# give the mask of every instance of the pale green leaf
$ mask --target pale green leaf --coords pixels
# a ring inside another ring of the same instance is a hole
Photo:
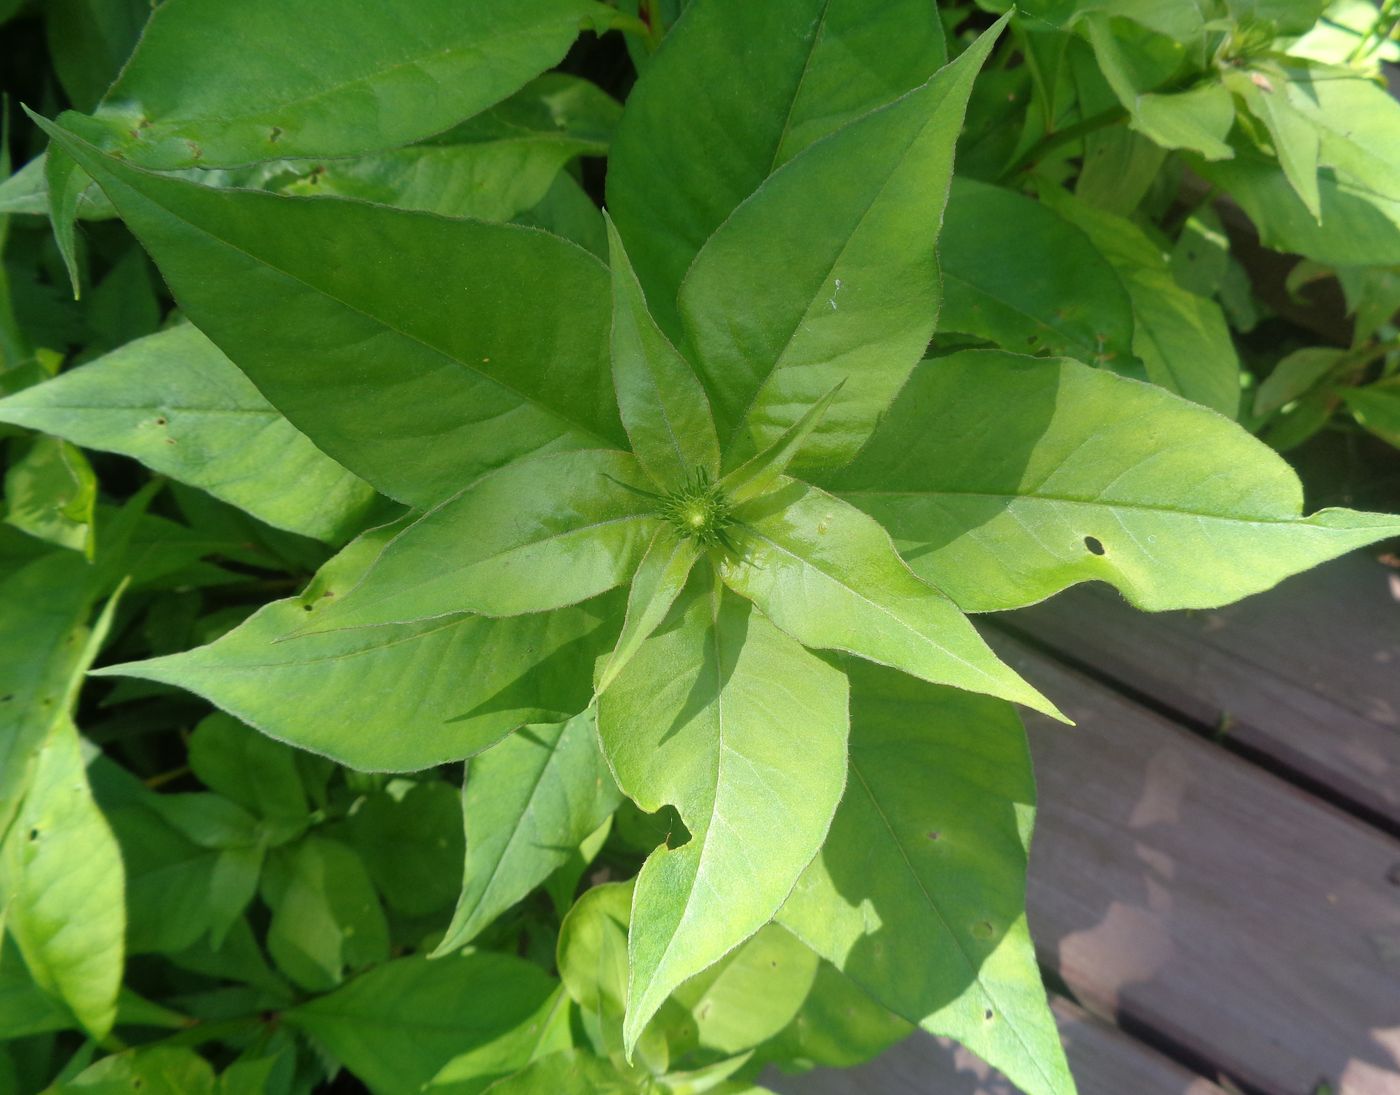
[[[136,50],[98,112],[128,159],[159,170],[190,166],[221,167],[272,159],[334,157],[404,144],[433,135],[499,101],[560,59],[577,35],[582,20],[597,9],[591,0],[518,0],[508,5],[462,5],[446,0],[423,0],[403,9],[368,5],[329,5],[323,0],[248,0],[232,8],[220,0],[169,0],[156,8]]]
[[[606,690],[647,638],[651,635],[664,619],[683,588],[700,552],[698,543],[694,538],[677,536],[664,526],[656,532],[631,581],[625,618],[617,644],[599,676],[596,691],[600,694]]]
[[[769,175],[815,141],[870,110],[925,82],[946,59],[943,30],[935,6],[923,0],[791,0],[778,4],[733,0],[707,0],[689,5],[632,92],[611,156],[607,183],[609,208],[626,242],[659,324],[673,337],[680,337],[675,297],[688,267],[708,238]]]
[[[267,951],[282,972],[299,987],[316,993],[332,989],[343,980],[345,973],[389,958],[388,926],[372,883],[358,854],[341,842],[310,835],[293,847],[280,850],[270,857],[262,888],[264,899],[273,911],[267,934]]]
[[[208,646],[142,662],[104,668],[98,672],[160,681],[194,691],[272,737],[363,769],[412,771],[460,759],[487,747],[521,724],[560,721],[587,707],[592,691],[592,661],[611,648],[621,619],[621,603],[610,597],[558,612],[505,619],[459,616],[436,621],[306,636],[287,642],[325,602],[352,589],[392,535],[391,527],[364,535],[326,565],[302,596],[272,603]]]
[[[836,385],[771,442],[768,446],[725,476],[720,486],[731,505],[740,505],[772,490],[780,483],[784,472],[802,452],[809,439],[843,388],[845,381],[838,381]]]
[[[60,438],[42,434],[35,437],[10,462],[4,477],[5,522],[37,538],[84,554],[90,559],[96,550],[94,510],[97,496],[96,478],[86,457],[75,446]]]
[[[585,451],[538,456],[491,472],[407,526],[384,549],[357,585],[328,605],[303,630],[313,633],[433,620],[467,612],[496,617],[539,613],[579,603],[625,583],[635,570],[658,524],[656,499],[644,493],[649,484],[636,458],[623,452]]]
[[[327,457],[268,403],[249,380],[196,327],[181,325],[133,342],[97,360],[0,401],[0,420],[43,431],[83,446],[132,456],[157,472],[202,489],[276,527],[331,541],[341,541],[360,527],[375,499],[374,489]]]
[[[668,492],[684,487],[700,471],[712,479],[719,475],[720,451],[708,399],[689,364],[655,323],[613,223],[607,222],[612,272],[612,373],[622,420],[630,438],[633,452],[654,483]]]
[[[1318,183],[1321,147],[1321,134],[1313,122],[1294,106],[1295,92],[1293,82],[1282,79],[1282,73],[1275,72],[1276,84],[1261,72],[1245,73],[1232,73],[1228,84],[1248,106],[1252,114],[1264,124],[1285,177],[1314,219],[1321,219],[1321,201]]]
[[[491,1095],[633,1095],[637,1089],[632,1077],[621,1074],[612,1062],[595,1057],[586,1050],[574,1049],[542,1057],[519,1072],[493,1083],[486,1091]]]
[[[935,1034],[951,1036],[1007,1075],[1028,1095],[1062,1095],[1075,1091],[1039,975],[1025,917],[1026,858],[1034,812],[1034,785],[1026,738],[1014,711],[1003,703],[925,684],[885,669],[850,665],[852,691],[850,778],[827,842],[783,909],[779,920],[885,1006]]]
[[[952,174],[953,153],[972,82],[1003,26],[1000,22],[927,83],[815,143],[782,166],[733,212],[698,253],[679,292],[679,304],[694,362],[710,394],[727,467],[732,467],[773,441],[838,382],[847,382],[798,461],[809,467],[846,461],[859,449],[925,349],[933,330],[941,286],[934,248]]]
[[[1303,517],[1303,489],[1288,464],[1238,425],[1160,389],[1065,360],[1034,359],[975,350],[927,362],[918,370],[872,443],[851,467],[831,478],[831,489],[881,521],[914,571],[940,587],[965,611],[994,611],[1034,603],[1078,581],[1101,580],[1115,585],[1133,604],[1150,611],[1218,606],[1269,588],[1285,577],[1400,531],[1400,517],[1334,508]]]
[[[468,943],[499,914],[522,899],[575,854],[579,845],[610,816],[620,797],[599,750],[592,708],[561,725],[525,727],[468,762],[461,809],[465,818],[466,857],[460,897],[450,926],[435,953],[442,954]]]
[[[1054,706],[998,659],[951,600],[911,572],[882,528],[865,513],[815,487],[789,480],[773,491],[736,511],[738,560],[723,567],[723,579],[730,588],[753,601],[766,617],[805,646],[847,652],[931,681],[998,696],[1059,716]]]
[[[439,959],[405,958],[391,961],[355,978],[341,988],[284,1012],[284,1021],[305,1033],[379,1095],[417,1095],[448,1063],[475,1049],[495,1050],[495,1076],[479,1074],[479,1086],[461,1088],[466,1091],[485,1089],[490,1079],[514,1073],[528,1063],[539,1038],[555,1010],[554,981],[532,963],[510,955],[471,951]]]
[[[137,1090],[143,1095],[214,1095],[216,1088],[215,1074],[211,1065],[191,1049],[179,1046],[150,1046],[103,1058],[84,1069],[72,1078],[51,1088],[49,1095],[127,1095]]]
[[[1133,353],[1144,362],[1149,379],[1169,390],[1233,418],[1238,413],[1240,364],[1220,306],[1177,285],[1166,257],[1139,227],[1129,220],[1094,208],[1054,191],[1051,203],[1055,210],[1082,229],[1116,269],[1131,300],[1134,316]]]
[[[319,449],[393,498],[426,507],[450,496],[482,472],[542,449],[620,446],[624,440],[606,367],[607,271],[592,255],[558,238],[524,228],[444,218],[351,201],[297,199],[247,190],[214,190],[139,170],[103,155],[79,138],[39,121],[94,176],[153,257],[187,315]]]
[[[943,303],[938,319],[939,330],[978,335],[1015,351],[1067,354],[1091,364],[1129,358],[1133,327],[1130,299],[1116,272],[1080,231],[1046,206],[1008,189],[960,178],[954,180],[938,249],[943,278]]]
[[[92,797],[77,729],[65,716],[50,729],[34,761],[28,791],[0,851],[6,927],[15,940],[35,981],[64,1000],[94,1038],[106,1037],[115,1019],[117,997],[123,973],[126,923],[122,859],[111,829]]]
[[[1230,93],[1220,83],[1206,82],[1184,91],[1171,93],[1149,93],[1137,97],[1131,114],[1132,126],[1162,148],[1193,150],[1208,160],[1230,159],[1236,154],[1226,140],[1235,120],[1235,108]]]
[[[743,600],[717,589],[703,573],[599,701],[599,735],[619,786],[646,812],[674,804],[691,835],[685,845],[653,851],[638,875],[629,943],[629,986],[624,1038],[629,1050],[668,995],[685,980],[705,969],[768,922],[823,839],[844,781],[847,688],[842,674],[800,647]]]
[[[850,1067],[872,1059],[907,1036],[913,1028],[911,1024],[878,1004],[848,977],[827,961],[819,963],[812,988],[792,1022],[761,1050],[764,1056],[799,1067]]]

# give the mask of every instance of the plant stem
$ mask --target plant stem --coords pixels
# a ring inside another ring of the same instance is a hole
[[[1095,131],[1120,122],[1128,115],[1126,109],[1119,105],[1082,120],[1066,128],[1046,135],[1038,141],[1003,172],[999,181],[1005,182],[1027,170],[1051,151]]]

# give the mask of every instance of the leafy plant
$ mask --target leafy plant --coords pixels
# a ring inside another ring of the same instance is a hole
[[[762,1068],[858,1064],[918,1027],[958,1039],[1032,1094],[1073,1091],[1026,927],[1024,889],[1035,793],[1018,704],[1063,717],[988,646],[966,615],[1025,606],[1084,580],[1108,581],[1144,610],[1219,606],[1400,529],[1400,518],[1333,506],[1305,516],[1302,484],[1276,452],[1344,404],[1372,433],[1387,436],[1400,234],[1388,148],[1400,146],[1400,108],[1371,82],[1400,13],[1391,5],[1033,3],[1012,14],[918,0],[416,3],[412,11],[310,0],[50,2],[43,10],[58,90],[42,74],[25,90],[34,157],[0,185],[5,241],[0,418],[11,435],[0,552],[0,878],[6,911],[0,1088],[77,1091],[120,1082],[179,1092],[311,1091],[342,1066],[376,1092],[754,1092]],[[1236,338],[1264,309],[1221,223],[1242,206],[1267,243],[1304,253],[1295,291],[1337,272],[1357,321],[1348,346],[1296,346],[1260,384],[1240,362]]]

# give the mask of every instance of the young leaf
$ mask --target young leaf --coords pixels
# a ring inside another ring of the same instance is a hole
[[[978,335],[1011,349],[1069,355],[1094,365],[1106,361],[1126,362],[1131,356],[1133,321],[1129,297],[1114,269],[1082,233],[1047,206],[1008,189],[957,177],[953,182],[938,247],[943,279],[943,303],[938,319],[939,330]]]
[[[1025,918],[1025,870],[1034,806],[1034,785],[1025,735],[1013,711],[1005,704],[917,681],[886,669],[853,663],[849,666],[852,694],[850,778],[828,840],[779,915],[779,921],[889,1009],[932,1032],[956,1038],[1031,1095],[1066,1095],[1075,1091],[1039,976]]]
[[[58,249],[68,273],[74,298],[80,298],[83,279],[78,259],[75,227],[78,205],[83,193],[91,183],[91,179],[63,149],[54,148],[45,158],[45,179],[48,195],[48,211]]]
[[[1294,108],[1292,101],[1292,83],[1285,80],[1281,71],[1275,71],[1277,85],[1262,73],[1231,73],[1228,77],[1229,86],[1244,102],[1254,116],[1264,123],[1283,172],[1290,185],[1313,217],[1320,220],[1321,212],[1318,171],[1320,165],[1321,135],[1308,118]]]
[[[1400,383],[1393,379],[1358,388],[1345,389],[1341,394],[1352,414],[1365,429],[1400,449]]]
[[[1046,195],[1054,209],[1087,234],[1093,244],[1115,267],[1131,300],[1135,323],[1132,350],[1145,365],[1149,379],[1167,389],[1234,419],[1240,402],[1240,364],[1220,306],[1179,287],[1166,259],[1149,237],[1130,220],[1097,210],[1056,190]]]
[[[596,690],[600,694],[606,690],[647,638],[655,631],[684,587],[701,550],[696,539],[677,536],[663,527],[656,532],[631,582],[625,619],[618,641],[599,677]]]
[[[45,432],[83,446],[132,456],[157,472],[205,490],[276,527],[337,543],[359,529],[376,497],[372,488],[323,454],[266,401],[250,381],[197,328],[186,324],[137,340],[90,363],[0,400],[0,420]]]
[[[436,504],[488,469],[543,449],[621,446],[624,442],[606,365],[607,271],[584,250],[539,231],[427,215],[350,201],[296,199],[248,190],[216,190],[142,171],[102,154],[80,138],[41,119],[37,121],[92,174],[157,263],[187,315],[319,449],[390,496],[420,507]]]
[[[567,722],[551,726],[527,726],[468,762],[462,798],[467,850],[461,890],[450,927],[433,954],[443,955],[470,942],[488,923],[524,897],[571,857],[578,847],[616,808],[620,796],[598,748],[595,714],[591,708]]]
[[[859,449],[927,346],[937,311],[939,283],[935,244],[951,177],[953,152],[972,82],[1005,23],[1005,18],[924,85],[817,142],[779,169],[725,221],[695,258],[679,293],[679,305],[696,366],[709,391],[727,466],[732,467],[770,443],[838,382],[848,380],[799,462],[808,466],[845,463]]]
[[[110,1092],[140,1091],[144,1095],[214,1095],[218,1090],[213,1067],[194,1050],[186,1047],[155,1045],[127,1051],[101,1059],[48,1089],[50,1095],[105,1095]]]
[[[723,567],[725,585],[753,601],[766,617],[805,646],[845,651],[930,681],[1013,700],[1060,718],[1056,708],[996,657],[951,600],[912,573],[898,555],[886,532],[864,513],[818,489],[788,479],[779,489],[736,511],[739,560]]]
[[[308,617],[355,585],[394,533],[393,525],[362,536],[326,565],[302,596],[271,603],[215,642],[188,652],[97,670],[98,675],[125,675],[160,681],[192,690],[270,736],[362,769],[412,771],[463,758],[486,748],[522,724],[562,721],[586,707],[592,692],[592,660],[610,650],[620,623],[621,603],[607,598],[558,612],[505,619],[459,616],[436,621],[299,637],[294,643],[277,641],[305,628]],[[399,697],[412,694],[414,703],[406,707]]]
[[[682,488],[700,469],[712,479],[719,475],[720,451],[708,400],[691,367],[656,325],[614,225],[609,218],[607,225],[612,272],[612,373],[622,420],[631,441],[633,452],[654,483],[668,492]]]
[[[925,82],[947,58],[938,10],[924,0],[788,0],[780,4],[753,3],[748,0],[701,0],[690,4],[633,90],[611,154],[607,182],[609,207],[626,241],[660,327],[675,339],[681,334],[674,300],[687,269],[707,239],[770,174],[815,141],[849,121]]]
[[[490,473],[413,522],[390,541],[357,585],[323,609],[303,630],[312,633],[424,621],[467,612],[496,617],[544,612],[578,603],[625,583],[636,569],[648,541],[658,527],[657,500],[645,490],[650,484],[632,454],[602,450],[545,455],[521,461]]]
[[[719,485],[732,505],[738,505],[758,497],[774,488],[779,482],[785,470],[800,454],[807,441],[839,394],[845,381],[838,381],[836,385],[761,452],[757,454],[725,476]]]
[[[217,0],[176,0],[155,9],[136,50],[98,112],[126,157],[151,168],[223,167],[271,159],[337,157],[409,143],[433,135],[495,103],[559,60],[577,35],[582,20],[598,9],[590,0],[518,0],[510,5],[462,7],[448,0],[423,0],[400,12],[373,5],[327,6],[319,0],[248,0],[233,9]],[[307,42],[315,42],[315,63],[307,63]]]
[[[377,1093],[404,1095],[421,1092],[449,1063],[475,1049],[495,1052],[483,1071],[463,1069],[456,1080],[507,1075],[526,1065],[555,1006],[555,982],[531,962],[505,954],[469,952],[432,961],[419,957],[397,959],[377,967],[327,995],[317,997],[285,1012],[285,1021],[314,1040]]]
[[[629,1052],[666,997],[684,981],[702,971],[769,921],[822,841],[844,781],[847,695],[843,675],[806,651],[738,597],[725,595],[702,573],[599,701],[599,736],[619,786],[646,812],[673,803],[691,835],[683,847],[658,849],[646,861],[637,879],[629,941],[629,986],[624,1041]]]
[[[1158,388],[1064,360],[1033,359],[991,351],[970,351],[927,362],[917,371],[871,444],[850,467],[831,477],[828,488],[881,521],[915,572],[942,588],[965,611],[995,611],[1035,603],[1076,582],[1097,579],[1112,583],[1134,604],[1149,611],[1214,607],[1268,588],[1284,578],[1362,545],[1400,533],[1400,518],[1337,508],[1302,517],[1302,487],[1284,460],[1237,425]],[[1012,404],[1019,410],[1014,419],[1003,413]]]

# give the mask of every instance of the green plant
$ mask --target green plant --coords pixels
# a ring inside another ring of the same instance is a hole
[[[1228,191],[1272,242],[1339,271],[1359,321],[1326,367],[1287,360],[1250,395],[1255,430],[1342,400],[1377,434],[1394,388],[1400,110],[1369,78],[1396,24],[1394,5],[1214,4],[1034,3],[1012,16],[915,0],[601,4],[580,0],[384,5],[198,0],[69,5],[45,8],[54,65],[73,110],[28,113],[48,147],[0,186],[15,232],[6,242],[0,416],[13,429],[0,560],[0,811],[6,927],[3,1081],[63,1091],[138,1078],[177,1092],[310,1091],[341,1065],[377,1092],[753,1091],[762,1066],[853,1065],[919,1026],[958,1039],[1032,1093],[1073,1091],[1025,925],[1024,878],[1035,800],[1016,703],[1059,714],[988,647],[964,614],[1019,608],[1084,580],[1108,581],[1144,610],[1218,606],[1400,529],[1400,518],[1335,507],[1306,516],[1298,477],[1236,418],[1252,381],[1230,336],[1260,309],[1211,201]],[[619,79],[615,31],[642,75],[623,105],[579,73]],[[607,155],[606,219],[578,160]]]

